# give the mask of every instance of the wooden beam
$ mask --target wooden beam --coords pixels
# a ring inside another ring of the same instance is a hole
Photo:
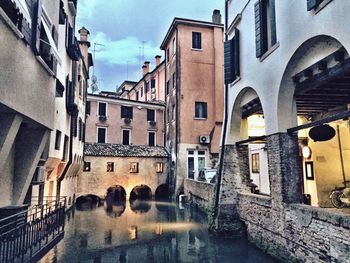
[[[236,145],[237,146],[251,142],[260,141],[266,141],[266,135],[262,136],[251,137],[245,140],[239,141],[235,143]]]
[[[305,124],[301,125],[288,129],[287,130],[288,133],[293,133],[303,129],[305,129],[317,126],[334,121],[350,117],[350,111],[345,111],[334,115],[327,117],[323,119]]]

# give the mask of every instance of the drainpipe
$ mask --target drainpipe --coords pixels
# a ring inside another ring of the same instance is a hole
[[[340,159],[342,172],[343,182],[344,186],[347,187],[346,174],[345,176],[344,160],[343,158],[342,147],[340,133],[340,128],[338,124],[337,126],[337,134],[339,149]]]
[[[179,110],[180,90],[180,86],[178,81],[179,71],[179,48],[178,32],[178,28],[176,27],[176,52],[176,63],[175,76],[176,90],[175,88],[176,96],[176,119],[175,142],[176,165],[176,171],[175,169],[176,174],[176,178],[177,176],[178,154],[179,130]],[[176,186],[176,179],[175,181],[175,188]]]
[[[214,221],[218,215],[219,205],[219,201],[221,185],[223,168],[224,159],[225,151],[225,142],[227,130],[228,116],[228,84],[225,84],[224,99],[224,123],[222,136],[221,143],[221,154],[220,158],[219,169],[217,177],[217,181],[215,197],[214,213],[213,215]],[[228,4],[227,0],[225,2],[225,41],[229,40],[228,39],[228,32],[227,34],[228,26]]]

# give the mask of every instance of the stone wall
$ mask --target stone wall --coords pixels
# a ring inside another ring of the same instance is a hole
[[[248,236],[249,240],[266,252],[284,261],[289,262],[350,262],[350,216],[319,208],[298,204],[287,205],[281,210],[274,209],[271,205],[271,198],[258,195],[239,193],[239,206],[238,210],[242,221],[246,224]]]
[[[213,206],[215,198],[215,185],[210,183],[197,181],[190,179],[185,179],[184,186],[185,191],[185,195],[187,196],[189,202],[192,204],[198,205],[198,207],[205,211],[209,211]]]

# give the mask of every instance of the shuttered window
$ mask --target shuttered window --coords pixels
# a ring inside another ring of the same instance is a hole
[[[155,146],[155,132],[148,132],[148,145],[151,146]]]
[[[207,103],[205,102],[195,102],[195,118],[207,118]]]
[[[106,143],[106,133],[107,129],[105,128],[99,128],[101,127],[98,128],[97,141],[99,143]]]
[[[133,117],[133,108],[131,107],[125,106],[121,106],[121,118],[127,118],[132,119]]]
[[[268,49],[275,45],[277,41],[276,30],[275,7],[275,0],[260,0],[255,3],[254,7],[255,13],[255,25],[256,47],[256,57],[258,58],[262,56]]]
[[[155,110],[151,109],[147,109],[147,121],[155,121]]]
[[[228,84],[233,82],[240,74],[240,59],[239,34],[239,30],[235,28],[235,33],[234,37],[230,40],[226,41],[224,44],[224,66],[225,84]]]
[[[105,103],[99,102],[98,105],[98,115],[101,116],[108,116],[106,115],[107,113],[107,104]]]
[[[195,49],[202,49],[201,37],[201,33],[199,32],[192,32],[192,48]]]
[[[129,145],[130,143],[130,130],[122,130],[122,144],[125,145]]]

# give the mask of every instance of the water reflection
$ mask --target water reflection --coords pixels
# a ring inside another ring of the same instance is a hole
[[[191,209],[180,210],[176,204],[163,202],[144,201],[137,203],[126,202],[121,205],[114,202],[107,204],[107,200],[104,206],[94,207],[89,211],[77,211],[70,215],[70,221],[66,225],[65,238],[40,261],[45,263],[54,262],[221,262],[240,262],[273,262],[271,259],[252,246],[245,240],[225,240],[211,236],[207,230],[206,216]],[[119,216],[111,216],[112,213]]]

